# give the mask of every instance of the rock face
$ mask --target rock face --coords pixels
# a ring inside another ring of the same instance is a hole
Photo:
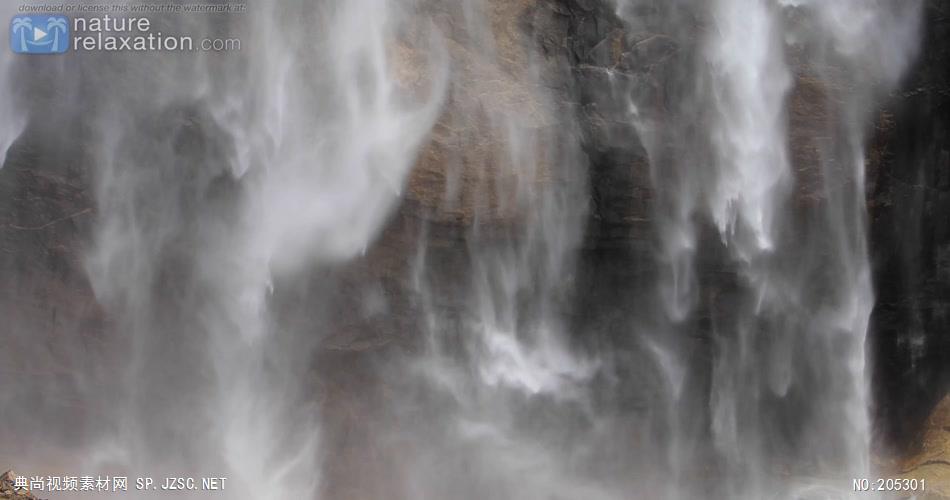
[[[445,36],[452,68],[451,86],[442,116],[432,132],[429,143],[423,150],[409,180],[405,207],[434,222],[471,226],[476,219],[486,224],[505,224],[525,215],[517,212],[515,200],[519,181],[512,134],[502,124],[507,121],[519,128],[541,131],[564,127],[571,119],[566,83],[554,73],[559,55],[542,68],[544,83],[553,85],[552,99],[548,99],[536,88],[542,82],[530,72],[533,64],[523,47],[526,25],[549,22],[554,13],[537,2],[521,0],[509,2],[492,2],[488,4],[488,19],[473,19],[466,27],[466,16],[457,2],[429,1],[426,7]],[[538,169],[527,182],[551,182],[550,159],[539,158]],[[547,36],[562,38],[564,26],[551,26]]]
[[[449,56],[456,68],[445,109],[409,178],[404,201],[367,255],[329,274],[338,289],[330,299],[332,334],[323,339],[315,370],[328,426],[334,428],[326,444],[335,458],[329,466],[327,498],[382,498],[386,492],[347,474],[393,471],[400,449],[374,449],[373,429],[387,424],[372,417],[397,391],[377,368],[389,358],[418,348],[419,306],[413,299],[411,267],[421,237],[428,239],[429,270],[449,286],[465,286],[450,279],[469,259],[466,242],[475,229],[492,237],[524,222],[515,200],[524,183],[541,185],[565,181],[552,166],[555,158],[537,158],[538,169],[527,180],[513,175],[510,138],[496,124],[500,115],[519,115],[518,124],[545,140],[566,127],[577,127],[587,191],[587,219],[578,266],[578,323],[608,325],[624,320],[612,312],[628,309],[654,274],[652,221],[664,208],[653,186],[645,142],[613,99],[615,89],[636,93],[654,117],[678,112],[677,78],[694,55],[701,24],[678,2],[641,2],[634,8],[644,23],[634,32],[617,17],[613,3],[602,0],[488,0],[484,27],[465,26],[458,2],[431,0],[422,3],[446,37]],[[910,449],[924,427],[924,443],[941,443],[947,399],[928,422],[927,417],[950,387],[950,141],[950,8],[945,1],[929,0],[922,58],[879,112],[869,150],[868,177],[871,246],[877,302],[870,327],[879,436],[899,449]],[[110,328],[85,275],[82,252],[96,213],[88,163],[79,139],[48,149],[40,139],[51,131],[32,128],[13,146],[0,173],[0,315],[9,324],[38,335],[3,337],[0,371],[43,381],[66,377],[76,368],[67,350],[100,344]],[[794,203],[805,208],[818,203],[814,130],[827,128],[829,90],[805,70],[799,71],[789,100],[789,132],[797,184]],[[662,8],[677,12],[693,30],[664,33],[656,22]],[[418,79],[417,55],[397,48],[401,77],[409,86]],[[939,471],[940,450],[926,445],[922,454],[905,465]],[[11,382],[16,377],[0,377],[0,394],[40,405]],[[733,279],[711,264],[703,279],[727,290]],[[652,161],[663,163],[678,154],[675,137],[665,137],[670,147]],[[377,297],[383,306],[364,314],[367,296]],[[192,127],[202,127],[198,119],[182,119]],[[496,45],[490,53],[482,50],[489,39]]]
[[[17,477],[16,473],[11,470],[0,475],[0,499],[21,500],[37,500],[37,497],[31,494],[27,488],[17,487],[16,482]]]
[[[76,417],[71,409],[79,408],[77,391],[57,382],[75,376],[83,362],[75,357],[76,352],[90,352],[98,349],[105,333],[107,320],[93,293],[83,265],[83,254],[95,208],[90,188],[90,172],[81,151],[70,148],[66,141],[61,142],[62,149],[47,147],[41,137],[50,131],[38,126],[30,128],[12,147],[0,172],[0,313],[3,319],[0,334],[4,347],[0,351],[0,407],[17,407],[20,411],[10,413],[0,433],[6,448],[0,455],[0,460],[14,460],[3,454],[22,452],[31,446],[8,434],[14,429],[32,429],[36,422],[34,415],[45,412],[43,401],[48,398],[60,400],[51,428],[57,428]],[[34,392],[39,387],[47,388],[43,393]]]
[[[875,272],[876,306],[872,317],[870,337],[872,341],[879,428],[897,445],[912,442],[917,430],[930,411],[950,390],[950,250],[950,18],[947,1],[928,1],[925,14],[923,47],[919,61],[880,113],[869,155],[869,205],[872,260]]]
[[[926,494],[925,498],[944,499],[950,498],[950,395],[941,401],[926,420],[920,433],[920,437],[913,450],[914,454],[901,461],[898,467],[901,477],[927,481]]]

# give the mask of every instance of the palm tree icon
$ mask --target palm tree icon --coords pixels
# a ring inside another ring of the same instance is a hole
[[[59,17],[49,18],[47,25],[47,31],[53,34],[52,52],[59,52],[59,37],[60,33],[66,34],[67,30],[67,22],[65,18]]]
[[[27,52],[28,50],[26,43],[26,32],[32,30],[32,20],[27,17],[22,17],[13,19],[12,29],[14,34],[19,34],[20,38],[20,52]]]

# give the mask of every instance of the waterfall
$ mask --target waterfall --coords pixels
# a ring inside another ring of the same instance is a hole
[[[26,124],[26,115],[21,104],[12,99],[1,99],[0,104],[0,116],[5,117],[0,125],[0,168],[3,168],[4,159],[11,144],[19,136]],[[15,64],[13,54],[8,50],[0,54],[0,92],[10,94],[18,83],[17,75],[18,69]],[[16,13],[12,6],[5,5],[0,12],[5,19],[12,19]]]
[[[477,0],[465,2],[461,13],[467,43],[453,74],[457,110],[442,118],[451,135],[435,140],[464,141],[478,129],[490,140],[484,157],[472,155],[445,165],[454,177],[477,179],[446,195],[444,203],[457,206],[470,196],[478,200],[468,208],[473,227],[467,238],[466,257],[460,261],[461,283],[448,283],[430,271],[437,251],[431,232],[422,234],[415,270],[427,341],[425,355],[409,361],[397,374],[431,391],[431,413],[418,422],[408,422],[395,432],[417,456],[408,459],[407,498],[425,499],[510,498],[538,499],[557,497],[607,498],[601,488],[584,475],[571,472],[580,457],[565,456],[555,434],[569,433],[575,413],[589,411],[588,387],[599,363],[574,347],[567,325],[575,262],[587,212],[578,127],[554,91],[544,88],[540,55],[516,36],[516,20],[525,15],[525,5],[506,5]],[[532,426],[531,418],[550,415],[550,427]],[[497,26],[500,17],[512,25]],[[394,413],[405,412],[400,401]]]
[[[732,478],[705,494],[718,498],[847,498],[865,494],[850,491],[845,479],[872,476],[869,454],[870,436],[867,357],[864,343],[873,301],[866,231],[864,172],[865,127],[873,102],[895,84],[913,56],[920,5],[882,2],[786,2],[722,0],[710,4],[699,56],[693,65],[698,84],[684,87],[682,97],[690,108],[673,111],[674,117],[633,116],[642,137],[657,137],[663,129],[680,130],[699,154],[682,151],[672,165],[677,174],[655,171],[654,182],[664,195],[659,262],[670,269],[659,285],[671,307],[667,308],[664,336],[682,337],[696,330],[695,315],[711,315],[714,343],[708,399],[713,459]],[[794,185],[809,182],[790,168],[789,151],[801,144],[790,144],[787,127],[794,72],[823,89],[830,117],[815,134],[820,201],[806,207],[790,199]],[[703,245],[697,218],[715,226],[725,254],[712,258],[714,265],[735,269],[741,280],[737,290],[705,292],[697,262]],[[695,418],[677,418],[666,454],[677,479],[689,471],[703,447],[696,444]],[[690,400],[674,399],[674,413],[704,413],[705,397]],[[684,358],[692,355],[683,341],[673,339],[663,356]],[[683,30],[684,20],[669,14],[657,23],[669,31]],[[670,167],[660,163],[666,144],[647,144],[656,169]],[[694,490],[675,484],[665,489],[668,498],[697,495]],[[633,26],[643,22],[630,12],[631,5],[620,3],[617,11]],[[806,463],[822,471],[823,479],[795,467]],[[690,128],[693,120],[703,124],[702,132]],[[785,54],[796,57],[794,69]],[[843,73],[827,71],[843,65]]]
[[[52,115],[32,117],[53,124],[81,115],[83,151],[89,153],[97,211],[85,267],[96,297],[114,325],[106,354],[80,345],[73,353],[78,369],[69,388],[86,407],[95,408],[96,419],[71,431],[82,449],[61,450],[52,457],[33,457],[30,463],[51,473],[128,476],[227,477],[225,498],[300,498],[311,498],[318,493],[322,460],[319,406],[313,401],[311,366],[317,341],[328,335],[315,315],[311,324],[287,324],[274,313],[292,292],[279,297],[280,285],[304,275],[316,278],[333,264],[359,256],[373,242],[398,201],[417,150],[437,117],[444,91],[445,62],[437,33],[410,15],[412,4],[363,0],[352,2],[281,2],[255,7],[253,14],[220,16],[156,14],[148,18],[164,34],[239,39],[242,50],[231,53],[122,53],[86,52],[17,61],[47,88],[63,77],[80,95],[63,91],[48,96],[24,95],[35,100],[50,99]],[[4,113],[1,144],[5,149],[18,115]],[[426,72],[422,83],[397,79],[399,72]],[[4,51],[1,62],[7,67],[12,56]],[[401,53],[415,54],[412,60],[400,60]]]
[[[0,152],[10,158],[0,171],[0,272],[15,271],[0,287],[0,312],[13,318],[0,331],[0,442],[14,443],[0,457],[33,474],[227,478],[224,492],[184,491],[178,498],[399,500],[842,499],[869,496],[852,490],[852,479],[875,478],[869,356],[865,345],[875,298],[867,220],[866,152],[870,125],[917,55],[923,0],[275,0],[225,14],[149,11],[155,33],[240,43],[237,51],[83,51],[37,55],[0,52]],[[164,497],[169,492],[133,490],[134,498]]]

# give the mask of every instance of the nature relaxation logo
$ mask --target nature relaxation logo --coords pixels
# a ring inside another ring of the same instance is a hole
[[[21,15],[13,18],[10,27],[10,46],[14,52],[26,54],[54,54],[65,53],[69,48],[69,35],[70,29],[67,17],[54,15]]]

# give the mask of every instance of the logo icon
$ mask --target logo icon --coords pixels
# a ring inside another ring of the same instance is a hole
[[[21,15],[13,18],[10,27],[10,45],[12,50],[17,53],[30,54],[52,54],[65,53],[69,48],[69,23],[66,17],[61,16],[33,15]]]

